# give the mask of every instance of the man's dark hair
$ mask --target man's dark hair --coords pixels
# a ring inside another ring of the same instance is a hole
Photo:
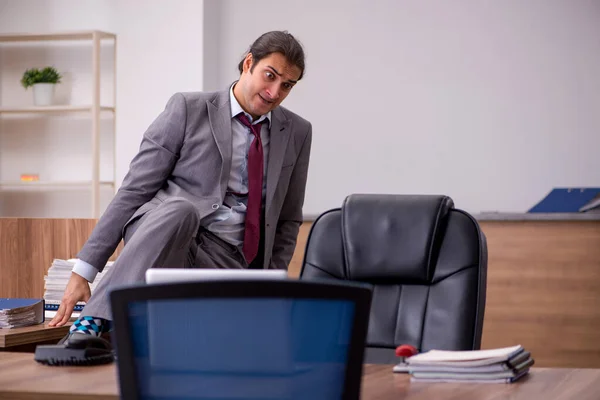
[[[253,63],[250,71],[252,72],[257,63],[263,58],[273,53],[277,52],[283,54],[288,62],[298,67],[301,71],[299,80],[303,77],[305,68],[305,55],[301,44],[291,34],[286,31],[272,31],[263,34],[252,44],[239,64],[238,67],[240,74],[243,72],[243,62],[248,53],[252,54]]]

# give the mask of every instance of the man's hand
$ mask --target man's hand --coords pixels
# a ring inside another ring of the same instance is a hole
[[[73,272],[66,287],[61,303],[54,318],[53,318],[49,324],[52,327],[65,325],[69,320],[75,306],[78,301],[88,301],[91,295],[90,287],[88,281],[81,276]]]

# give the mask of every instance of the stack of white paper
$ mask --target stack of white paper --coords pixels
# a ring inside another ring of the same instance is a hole
[[[53,318],[60,305],[67,284],[70,278],[76,259],[63,260],[61,259],[54,259],[48,271],[48,274],[44,277],[45,283],[45,290],[44,294],[45,306],[45,318]],[[97,275],[94,281],[90,286],[91,293],[93,293],[98,284],[112,266],[113,262],[109,261],[102,272]],[[85,305],[85,302],[78,302],[71,317],[78,317],[80,312]]]
[[[535,363],[530,353],[520,345],[511,347],[487,350],[467,351],[449,351],[433,350],[410,357],[394,367],[394,372],[406,372],[410,373],[412,381],[437,382],[441,381],[448,382],[464,381],[475,382],[502,382],[510,383],[515,381],[528,373],[530,367]]]

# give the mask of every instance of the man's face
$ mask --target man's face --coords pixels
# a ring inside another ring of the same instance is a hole
[[[251,54],[247,55],[243,63],[243,71],[238,82],[234,88],[234,95],[244,110],[255,118],[265,114],[277,107],[287,96],[301,75],[301,70],[296,65],[290,64],[284,56],[280,53],[272,53],[255,64]]]

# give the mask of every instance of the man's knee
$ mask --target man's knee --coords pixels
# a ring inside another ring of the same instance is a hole
[[[197,209],[192,202],[182,197],[171,197],[159,205],[154,211],[156,213],[165,219],[166,223],[171,222],[178,225],[183,224],[198,225],[200,218]]]
[[[154,234],[149,232],[159,228],[163,233],[177,231],[194,236],[199,227],[200,219],[195,206],[189,200],[179,197],[176,197],[168,199],[153,209],[148,211],[137,219],[130,222],[124,230],[124,240],[127,244],[133,236],[140,230],[144,234]]]

